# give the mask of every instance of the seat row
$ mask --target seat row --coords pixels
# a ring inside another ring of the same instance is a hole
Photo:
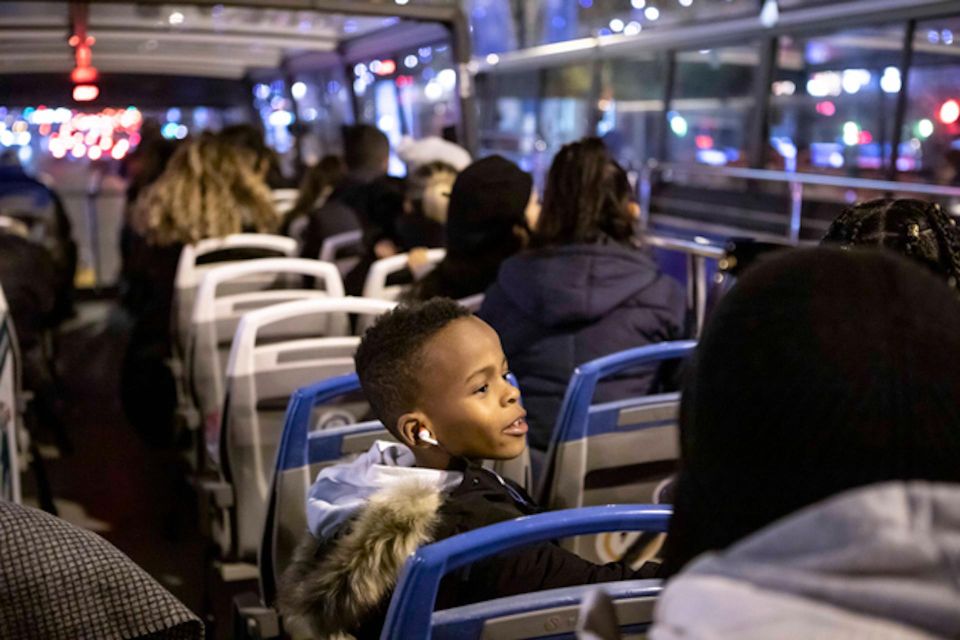
[[[289,255],[294,249],[284,238],[236,236],[187,249],[178,274],[174,319],[187,399],[195,401],[204,428],[203,465],[210,474],[202,487],[212,535],[223,558],[257,564],[260,594],[237,602],[255,636],[269,637],[278,625],[272,610],[276,581],[306,528],[305,496],[318,470],[366,450],[374,439],[390,438],[382,424],[362,420],[368,411],[353,370],[352,356],[362,331],[374,317],[395,305],[386,299],[344,298],[338,268],[330,262],[258,256],[256,249]],[[675,467],[677,393],[591,405],[598,380],[630,368],[689,354],[694,342],[659,344],[610,356],[580,367],[571,381],[550,449],[547,468],[538,490],[541,503],[552,510],[615,503],[652,502],[659,486]],[[639,558],[651,536],[623,532],[636,527],[624,526],[614,531],[585,531],[564,544],[595,563],[616,560],[628,553]],[[401,291],[384,286],[388,275],[407,266],[404,255],[374,264],[365,290],[395,299]],[[513,467],[497,471],[533,490],[526,459]],[[637,585],[624,585],[624,594],[636,594]],[[314,278],[314,288],[304,287],[303,277]],[[487,553],[500,552],[485,542]],[[526,607],[542,601],[532,596]]]
[[[276,447],[288,398],[302,384],[353,370],[353,354],[359,342],[358,336],[375,316],[394,307],[401,288],[385,286],[389,275],[406,267],[406,256],[396,256],[374,263],[365,287],[380,298],[345,297],[340,271],[335,263],[290,257],[297,247],[289,238],[258,234],[240,234],[201,242],[183,249],[177,273],[173,310],[174,362],[182,421],[196,434],[195,464],[203,479],[200,483],[205,527],[225,559],[253,561],[256,556]],[[365,402],[355,400],[341,405],[327,423],[355,422],[369,410]],[[434,264],[444,253],[434,251],[428,257]]]
[[[598,382],[631,368],[688,356],[696,345],[692,340],[641,347],[583,364],[572,376],[550,447],[546,476],[540,487],[540,503],[550,509],[567,509],[524,520],[539,540],[561,537],[566,526],[573,535],[562,544],[592,562],[617,561],[630,552],[642,561],[644,544],[665,530],[669,508],[621,505],[656,501],[659,487],[673,472],[677,457],[676,419],[679,397],[674,393],[595,404],[591,403]],[[289,563],[296,545],[307,530],[305,507],[307,493],[318,471],[366,450],[374,440],[391,438],[379,422],[364,422],[320,429],[316,421],[338,400],[360,389],[356,375],[348,374],[301,388],[291,396],[276,460],[259,555],[260,598],[247,598],[238,608],[258,637],[271,637],[280,628],[271,604],[275,601],[277,580]],[[497,619],[509,615],[511,628],[519,614],[529,621],[544,621],[544,610],[563,605],[573,609],[588,588],[562,589],[439,613],[430,619],[433,601],[421,594],[434,592],[443,574],[475,559],[508,550],[525,529],[514,523],[504,523],[500,529],[479,530],[423,548],[409,563],[408,572],[416,576],[423,556],[441,564],[427,578],[401,577],[383,637],[429,637],[429,628],[439,637],[482,637],[496,637]],[[620,620],[649,620],[652,599],[660,588],[657,582],[632,583],[604,585],[627,608]],[[603,507],[611,520],[598,519],[593,506],[617,503],[621,507]],[[457,550],[472,559],[461,560],[435,560]],[[411,596],[427,615],[411,617]],[[628,514],[645,514],[637,523]],[[424,591],[423,579],[434,585]]]

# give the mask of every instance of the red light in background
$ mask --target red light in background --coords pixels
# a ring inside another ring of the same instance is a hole
[[[91,66],[77,66],[72,70],[70,75],[71,81],[77,84],[84,84],[91,83],[97,80],[98,76],[98,72],[96,68]]]
[[[78,102],[83,102],[95,100],[99,95],[99,88],[95,85],[78,85],[74,87],[73,94],[73,99]]]
[[[873,138],[871,132],[867,131],[868,130],[864,130],[859,133],[858,138],[858,144],[868,144],[872,142]]]
[[[952,124],[956,122],[960,119],[960,103],[956,100],[951,99],[942,104],[939,110],[939,119],[945,124]]]
[[[835,115],[836,109],[835,104],[831,101],[821,101],[816,104],[816,111],[821,115],[829,117]]]
[[[402,88],[414,85],[414,77],[407,75],[401,75],[396,78],[395,82],[396,86]]]
[[[695,137],[695,144],[698,149],[704,150],[708,149],[712,149],[714,145],[714,140],[711,136],[702,134]]]
[[[390,59],[384,59],[386,60],[381,60],[379,65],[375,72],[378,75],[384,76],[393,74],[396,70],[397,66],[395,61]]]

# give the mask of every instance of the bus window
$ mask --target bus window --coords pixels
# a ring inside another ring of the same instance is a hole
[[[908,103],[897,169],[919,180],[960,186],[960,56],[960,17],[918,22],[915,33],[913,65],[910,70],[908,84]]]
[[[754,112],[753,89],[759,59],[758,46],[754,43],[746,46],[730,47],[677,52],[673,98],[666,118],[669,129],[667,135],[668,158],[673,162],[706,164],[715,166],[747,164],[746,149],[750,120]]]
[[[656,157],[659,132],[661,128],[666,69],[666,58],[664,54],[647,54],[633,58],[605,61],[601,69],[601,88],[597,108],[598,112],[597,134],[603,139],[611,153],[624,168],[637,171],[649,157]]]
[[[767,163],[770,168],[794,168],[798,171],[840,173],[865,177],[882,177],[890,159],[892,126],[900,83],[899,68],[904,28],[901,23],[887,26],[864,28],[802,38],[785,36],[780,38],[776,69],[771,89],[770,137],[774,148],[768,151]]]

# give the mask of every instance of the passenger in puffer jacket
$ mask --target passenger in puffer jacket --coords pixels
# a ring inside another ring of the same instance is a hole
[[[625,172],[610,158],[600,139],[592,138],[564,146],[555,158],[549,172],[541,212],[534,231],[531,250],[509,258],[501,266],[497,280],[488,290],[479,315],[500,334],[503,346],[523,391],[530,425],[530,447],[546,451],[569,378],[577,365],[613,352],[685,336],[685,302],[680,284],[662,273],[652,259],[636,245],[635,226],[639,211]],[[647,394],[655,382],[656,370],[649,368],[599,384],[597,400],[605,401]]]
[[[281,580],[278,603],[287,631],[318,637],[378,638],[392,591],[404,562],[419,546],[463,532],[537,512],[535,503],[519,486],[478,465],[481,459],[512,459],[523,453],[527,428],[518,390],[507,381],[508,366],[497,336],[489,326],[452,301],[439,298],[413,307],[401,307],[383,316],[366,334],[356,354],[357,373],[374,412],[402,444],[378,442],[356,461],[322,470],[310,492],[307,507],[310,532]],[[443,578],[436,607],[445,608],[542,589],[651,576],[648,564],[637,573],[624,564],[594,565],[550,542],[487,559]]]
[[[681,467],[665,554],[665,573],[673,575],[658,606],[653,636],[656,640],[750,638],[960,638],[960,366],[960,300],[938,275],[890,252],[867,249],[816,249],[785,252],[753,267],[719,303],[698,345],[692,376],[685,380],[680,413]],[[877,483],[885,483],[811,506],[838,494]]]

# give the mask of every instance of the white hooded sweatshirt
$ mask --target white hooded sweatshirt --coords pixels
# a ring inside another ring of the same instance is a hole
[[[320,540],[333,538],[339,527],[356,513],[374,493],[402,482],[416,482],[420,485],[434,487],[441,493],[449,493],[462,482],[463,473],[455,471],[446,471],[415,467],[414,453],[402,444],[379,440],[374,442],[370,449],[353,461],[325,468],[318,475],[308,494],[307,501],[307,516],[309,531]]]
[[[798,512],[741,541],[724,552],[704,554],[668,583],[657,604],[651,640],[710,640],[775,638],[784,640],[826,638],[886,640],[914,640],[936,638],[960,638],[960,485],[895,482],[854,490]]]

